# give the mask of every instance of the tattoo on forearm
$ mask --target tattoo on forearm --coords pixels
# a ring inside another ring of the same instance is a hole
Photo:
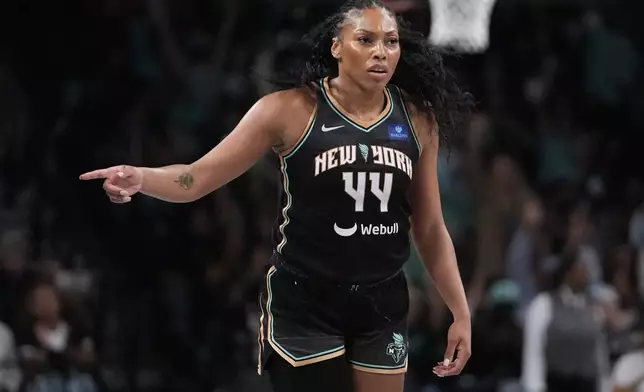
[[[192,175],[189,173],[182,173],[175,182],[179,184],[184,190],[188,190],[191,189],[194,183],[194,179]]]

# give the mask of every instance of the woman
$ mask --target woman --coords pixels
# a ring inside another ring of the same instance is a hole
[[[590,392],[599,391],[606,373],[608,360],[604,331],[607,319],[601,301],[591,294],[588,261],[581,256],[585,253],[577,250],[564,253],[553,276],[553,290],[537,295],[528,307],[525,319],[522,382],[527,392],[558,392],[579,391]]]
[[[92,392],[98,389],[92,375],[95,367],[95,357],[93,340],[88,332],[77,323],[72,322],[63,316],[60,297],[54,286],[48,283],[38,282],[30,291],[28,301],[30,320],[18,331],[17,340],[18,352],[24,374],[24,380],[27,390],[37,390],[41,388],[45,390],[81,390],[85,392]]]
[[[282,206],[273,235],[275,248],[260,300],[261,310],[259,372],[267,368],[275,391],[321,391],[402,392],[408,347],[407,331],[408,293],[402,267],[409,256],[410,246],[408,231],[412,230],[418,250],[454,317],[444,359],[432,369],[439,376],[459,375],[470,355],[470,315],[456,261],[453,246],[442,219],[436,169],[439,135],[445,142],[462,126],[471,106],[470,96],[462,92],[443,68],[441,56],[431,49],[422,35],[410,32],[380,1],[352,1],[310,32],[303,42],[303,62],[284,79],[291,88],[263,97],[253,106],[230,135],[204,157],[189,165],[147,168],[122,165],[83,174],[80,179],[105,179],[104,188],[113,203],[128,203],[136,192],[171,202],[191,202],[219,188],[245,172],[271,148],[280,157],[283,185]]]

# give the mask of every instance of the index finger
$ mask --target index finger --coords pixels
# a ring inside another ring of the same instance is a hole
[[[107,169],[98,169],[100,170],[96,170],[89,172],[85,173],[79,176],[80,181],[81,180],[89,180],[100,179],[104,179],[109,177],[109,170]]]

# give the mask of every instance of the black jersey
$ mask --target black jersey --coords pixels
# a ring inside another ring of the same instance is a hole
[[[317,107],[301,139],[291,151],[280,156],[283,187],[279,215],[273,233],[274,247],[286,262],[305,271],[310,271],[335,280],[355,282],[376,281],[392,275],[398,271],[409,257],[410,245],[409,235],[411,211],[408,198],[408,191],[413,174],[413,169],[420,156],[420,146],[403,101],[401,92],[395,85],[385,88],[386,105],[379,117],[370,124],[350,118],[329,93],[327,78],[317,84]]]

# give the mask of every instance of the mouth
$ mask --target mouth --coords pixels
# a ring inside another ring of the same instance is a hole
[[[368,68],[367,71],[372,74],[384,75],[388,74],[388,69],[386,66],[380,65],[376,65]]]

